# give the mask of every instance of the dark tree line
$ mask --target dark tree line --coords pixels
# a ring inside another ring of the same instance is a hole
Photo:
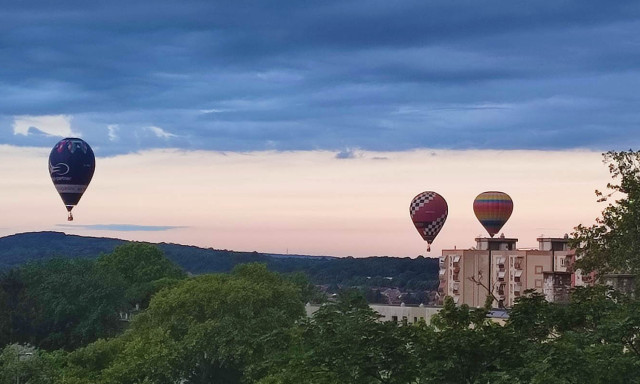
[[[327,257],[283,256],[263,254],[256,252],[240,252],[174,244],[162,243],[156,245],[172,262],[191,274],[220,273],[230,272],[237,265],[255,262],[267,264],[269,270],[285,274],[300,272],[305,274],[313,284],[321,285],[401,288],[405,290],[436,290],[438,283],[438,264],[436,259],[422,257],[412,258],[387,257],[343,258]],[[121,240],[104,238],[83,237],[54,232],[38,232],[21,234],[0,238],[0,272],[19,267],[30,261],[45,261],[52,258],[96,258],[103,254],[110,254],[118,246],[127,243]]]
[[[100,256],[97,260],[57,258],[46,261],[29,263],[19,268],[7,271],[0,275],[0,346],[12,343],[27,343],[46,350],[64,349],[71,350],[87,344],[103,337],[112,337],[122,332],[123,324],[118,315],[137,307],[145,307],[154,293],[164,287],[172,285],[186,276],[180,269],[167,260],[158,248],[147,244],[131,243],[117,247],[112,253]]]

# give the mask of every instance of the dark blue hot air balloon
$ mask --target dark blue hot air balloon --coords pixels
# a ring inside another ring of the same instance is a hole
[[[68,218],[69,221],[73,220],[72,211],[73,207],[77,205],[80,199],[87,188],[93,176],[95,169],[95,157],[91,148],[84,140],[77,138],[66,138],[59,141],[53,148],[49,157],[49,170],[51,178],[69,213]]]

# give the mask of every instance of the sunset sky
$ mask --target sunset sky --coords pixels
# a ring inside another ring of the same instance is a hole
[[[593,191],[610,180],[600,154],[604,151],[637,148],[640,143],[640,72],[640,3],[629,1],[508,2],[504,1],[276,1],[113,1],[105,2],[50,1],[6,2],[0,15],[0,187],[3,191],[0,235],[40,230],[266,252],[365,256],[370,255],[412,256],[425,253],[425,246],[408,219],[408,205],[414,195],[426,190],[438,191],[449,202],[449,219],[432,247],[432,257],[445,248],[474,246],[473,238],[484,232],[470,209],[476,194],[488,190],[502,190],[514,198],[514,214],[504,229],[505,235],[520,238],[520,247],[534,247],[536,235],[561,236],[580,223],[591,224],[603,206],[596,203]],[[97,157],[96,175],[70,223],[47,174],[47,154],[60,137],[80,136],[92,145]]]

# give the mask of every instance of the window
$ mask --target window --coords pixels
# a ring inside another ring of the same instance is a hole
[[[542,274],[543,270],[543,266],[538,265],[536,266],[535,267],[535,274]]]
[[[519,283],[521,280],[521,276],[523,271],[521,270],[516,270],[514,274],[514,282],[515,282]]]
[[[560,258],[560,264],[563,268],[565,265],[565,260],[567,259],[563,258]]]
[[[398,316],[392,316],[392,321],[396,323],[398,322]]]
[[[541,279],[536,279],[535,282],[535,288],[542,288],[543,286],[543,280]]]

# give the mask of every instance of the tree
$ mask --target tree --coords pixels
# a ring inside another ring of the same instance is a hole
[[[640,365],[640,340],[640,315],[638,315],[639,303],[606,287],[596,286],[585,288],[580,288],[573,292],[571,302],[567,305],[561,305],[545,302],[541,295],[530,292],[517,301],[511,313],[505,331],[513,334],[514,351],[519,358],[513,359],[511,369],[504,369],[510,382],[545,383],[623,383],[636,382],[638,369]]]
[[[282,276],[285,277],[284,278],[298,287],[300,291],[302,300],[307,303],[321,303],[326,301],[326,294],[323,292],[316,286],[309,281],[308,277],[305,273],[301,272],[294,272]]]
[[[187,276],[178,266],[171,262],[157,246],[145,243],[132,242],[117,246],[111,254],[101,255],[98,260],[99,266],[120,275],[128,286],[125,295],[126,299],[133,305],[140,304],[146,308],[152,295],[164,287],[172,285]]]
[[[287,336],[289,328],[304,315],[304,307],[298,287],[276,274],[269,272],[264,265],[246,264],[235,268],[231,275],[203,275],[181,281],[176,286],[162,290],[154,295],[147,310],[135,317],[127,333],[115,339],[96,343],[73,353],[73,367],[69,367],[69,375],[94,377],[94,383],[230,383],[253,382],[255,377],[261,377],[268,368],[270,357],[287,348]]]
[[[350,384],[401,384],[413,382],[416,374],[416,366],[411,347],[409,328],[390,322],[379,322],[379,314],[370,308],[361,294],[351,290],[341,292],[336,302],[327,302],[316,311],[311,319],[306,319],[292,330],[293,335],[290,349],[278,359],[279,363],[275,364],[270,375],[259,382],[265,384],[269,383]]]
[[[89,343],[101,337],[114,336],[122,330],[117,311],[124,306],[123,298],[125,287],[122,281],[116,276],[108,274],[96,267],[95,261],[82,259],[55,259],[42,263],[32,263],[25,266],[18,272],[25,291],[21,296],[16,317],[22,321],[16,329],[18,334],[14,337],[17,341],[30,343],[39,348],[50,350],[62,348],[70,350]]]
[[[484,308],[471,308],[465,305],[456,306],[451,297],[446,297],[441,311],[432,318],[432,327],[424,325],[419,327],[414,340],[415,344],[416,355],[420,358],[418,362],[419,374],[417,382],[421,384],[450,383],[499,383],[506,367],[514,366],[511,360],[514,354],[512,346],[513,337],[501,326],[487,318],[488,311],[491,306],[492,298],[488,297]]]
[[[52,384],[57,382],[57,371],[49,358],[40,351],[33,347],[28,345],[14,344],[9,344],[0,352],[0,383],[20,383],[43,384]]]
[[[0,274],[0,346],[3,346],[20,341],[23,335],[27,334],[30,329],[30,323],[28,319],[34,306],[30,299],[25,294],[26,287],[19,270],[13,269]]]
[[[607,164],[612,177],[616,182],[607,184],[608,193],[595,191],[600,201],[609,203],[595,223],[591,226],[578,225],[572,235],[570,247],[575,249],[578,260],[576,266],[586,272],[595,272],[600,275],[612,272],[640,274],[640,151],[607,152],[603,155],[605,164]]]

